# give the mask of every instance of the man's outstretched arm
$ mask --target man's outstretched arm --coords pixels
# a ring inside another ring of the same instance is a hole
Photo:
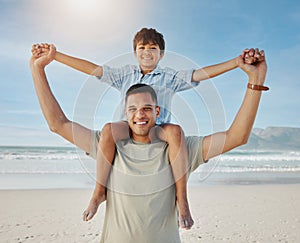
[[[250,135],[254,122],[258,108],[261,96],[261,91],[251,89],[247,88],[245,96],[241,106],[233,122],[228,130],[224,132],[215,133],[204,138],[203,143],[202,149],[203,155],[203,159],[207,160],[218,155],[226,152],[236,147],[246,144]],[[265,58],[261,58],[259,62],[254,65],[250,65],[245,63],[242,57],[239,61],[239,65],[243,71],[247,73],[248,77],[248,81],[250,84],[263,86],[265,81],[267,67],[266,63]],[[264,52],[256,50],[258,52],[264,57]]]
[[[54,59],[55,53],[55,47],[51,44],[49,52],[43,54],[38,57],[32,56],[30,60],[30,66],[37,96],[44,116],[46,120],[51,131],[55,132],[70,142],[74,144],[86,152],[90,152],[91,144],[91,137],[92,131],[76,123],[69,120],[65,115],[56,99],[53,94],[50,88],[46,75],[45,71],[45,67]]]

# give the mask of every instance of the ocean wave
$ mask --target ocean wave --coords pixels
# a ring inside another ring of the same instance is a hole
[[[77,150],[73,148],[64,148],[34,147],[0,147],[0,160],[74,160],[78,159],[79,155],[78,150]]]
[[[212,168],[206,169],[208,168],[201,169],[203,168],[199,168],[194,172],[199,173],[209,173],[213,172],[220,173],[232,173],[259,172],[264,172],[269,173],[267,172],[273,173],[271,172],[282,173],[286,173],[291,172],[295,173],[300,172],[300,167],[291,167],[285,166],[287,167],[218,167]],[[299,176],[300,178],[300,173]]]
[[[51,170],[52,171],[36,170],[35,171],[29,170],[17,170],[19,171],[12,170],[8,170],[6,171],[0,171],[0,174],[93,174],[93,175],[95,174],[94,171],[87,171],[83,170],[77,171],[72,171],[74,170],[69,171]]]
[[[265,155],[255,155],[251,154],[247,155],[223,155],[218,157],[217,160],[222,161],[232,161],[236,162],[251,161],[291,161],[300,162],[300,155],[298,155],[295,153],[296,154],[292,154],[284,155],[286,154],[274,155],[269,155],[271,154]]]
[[[48,160],[70,159],[72,160],[77,159],[80,155],[85,153],[73,147],[18,147],[0,146],[0,160],[25,160],[29,159]],[[274,151],[266,150],[241,150],[235,149],[219,157],[220,159],[225,160],[229,159],[234,160],[288,160],[286,161],[295,160],[300,161],[300,151],[288,151],[272,150]]]
[[[79,156],[80,155],[72,153],[66,154],[25,154],[7,153],[5,154],[0,154],[0,160],[78,160]]]
[[[238,168],[231,169],[233,168],[230,168],[226,169],[216,169],[215,172],[228,173],[235,173],[252,172],[280,172],[278,173],[287,172],[300,172],[300,168],[240,168],[236,169]]]
[[[293,167],[291,166],[277,167],[263,166],[257,167],[251,166],[247,167],[235,166],[229,167],[231,166],[217,166],[213,168],[201,167],[197,168],[194,173],[213,173],[211,172],[218,173],[243,173],[247,172],[249,173],[254,172],[287,173],[289,172],[298,173],[300,172],[300,166]],[[47,167],[48,168],[36,168],[32,167],[26,168],[4,168],[0,169],[0,174],[88,174],[95,173],[95,168],[82,167],[78,166],[79,167],[68,168],[64,167],[60,168],[54,168],[56,167],[51,168]],[[299,176],[300,179],[300,173]]]
[[[64,148],[12,147],[0,147],[0,173],[5,174],[21,173],[64,174],[72,174],[88,173],[85,171],[94,171],[96,164],[94,160],[87,162],[82,160],[82,158],[90,159],[84,153],[73,148]],[[300,151],[254,151],[237,150],[224,154],[216,158],[210,160],[210,162],[198,168],[197,171],[220,172],[225,173],[262,172],[300,172]]]

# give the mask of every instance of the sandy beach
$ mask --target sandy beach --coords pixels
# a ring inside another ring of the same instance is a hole
[[[180,230],[182,242],[190,243],[199,242],[300,242],[300,184],[287,184],[285,185],[251,185],[243,186],[231,185],[197,186],[189,188],[190,205],[195,224],[191,231]],[[85,189],[59,190],[0,190],[0,242],[99,242],[101,233],[104,211],[104,205],[101,206],[95,218],[88,223],[81,220],[81,215],[87,204],[92,191]]]

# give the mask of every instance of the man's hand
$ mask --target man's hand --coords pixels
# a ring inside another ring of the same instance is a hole
[[[36,56],[34,57],[39,57],[44,54],[49,52],[50,48],[50,45],[52,44],[44,43],[40,43],[32,45],[32,50],[31,48],[32,55]]]
[[[43,68],[47,65],[54,60],[56,53],[56,49],[54,45],[50,44],[34,44],[32,47],[32,56],[30,60],[30,64],[31,66],[33,65],[38,66]]]
[[[243,53],[239,58],[239,66],[243,71],[247,73],[250,79],[252,84],[263,85],[263,84],[265,80],[267,68],[264,51],[256,48],[255,50],[253,49],[246,49]]]
[[[259,51],[259,49],[258,48],[254,49],[255,48],[249,48],[251,49],[247,49],[243,50],[243,51],[241,55],[237,57],[237,63],[239,67],[240,65],[241,64],[245,64],[243,63],[250,64],[255,64],[259,62],[264,60],[264,51]]]
[[[254,49],[252,48],[250,49],[245,49],[242,54],[243,57],[246,64],[254,64],[256,63],[264,60],[264,51],[259,51],[259,49],[258,48]]]

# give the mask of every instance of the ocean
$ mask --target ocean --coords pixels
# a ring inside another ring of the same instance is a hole
[[[96,165],[95,161],[88,156],[83,152],[73,147],[29,147],[7,146],[0,146],[0,190],[13,189],[36,189],[69,188],[93,188],[95,182],[94,178]],[[201,166],[190,176],[189,185],[194,186],[221,184],[245,185],[254,184],[277,184],[300,183],[300,151],[256,151],[234,150],[209,161],[206,165]]]

